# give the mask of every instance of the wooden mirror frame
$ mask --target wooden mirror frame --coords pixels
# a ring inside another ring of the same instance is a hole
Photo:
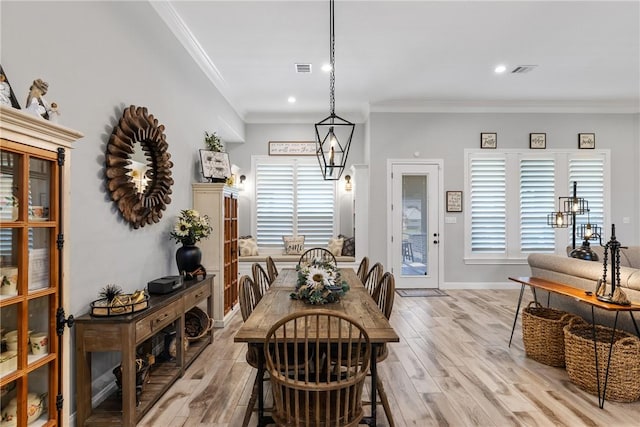
[[[162,212],[171,201],[169,196],[172,192],[171,187],[174,181],[171,175],[171,168],[173,164],[170,160],[170,155],[167,150],[168,146],[164,132],[164,128],[153,115],[149,114],[146,107],[137,107],[132,105],[125,110],[118,124],[114,128],[107,145],[106,162],[106,169],[107,185],[112,199],[117,205],[123,217],[135,229],[143,227],[147,224],[157,223],[162,216]],[[135,143],[141,144],[138,149],[142,149],[146,158],[148,170],[146,174],[149,181],[143,192],[138,192],[132,177],[128,172],[131,172],[132,156],[136,150]]]

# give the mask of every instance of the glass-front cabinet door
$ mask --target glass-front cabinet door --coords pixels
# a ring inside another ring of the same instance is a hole
[[[1,332],[0,379],[2,426],[57,426],[58,412],[56,406],[56,397],[59,393],[59,356],[55,317],[56,309],[59,305],[59,253],[56,244],[59,228],[59,169],[56,152],[28,146],[2,139],[0,154],[0,323]]]

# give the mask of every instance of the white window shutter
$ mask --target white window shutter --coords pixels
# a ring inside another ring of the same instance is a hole
[[[555,161],[549,158],[539,159],[527,159],[520,160],[520,249],[521,253],[542,252],[553,253],[555,245],[555,234],[554,229],[547,225],[547,215],[556,210],[554,189],[555,185]]]
[[[504,158],[471,158],[470,163],[470,202],[472,214],[471,225],[471,252],[476,254],[483,253],[505,253],[506,249],[506,162]]]

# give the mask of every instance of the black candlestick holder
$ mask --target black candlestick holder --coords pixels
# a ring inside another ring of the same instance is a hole
[[[606,287],[607,279],[607,269],[608,257],[611,256],[611,290],[609,294],[605,295],[597,295],[597,299],[604,302],[621,305],[630,305],[630,302],[622,302],[614,298],[616,287],[620,287],[620,252],[621,244],[616,240],[615,231],[615,224],[612,224],[611,238],[604,248],[603,272],[602,285]]]

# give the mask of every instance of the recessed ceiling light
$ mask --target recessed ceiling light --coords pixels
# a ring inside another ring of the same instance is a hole
[[[288,98],[288,102],[293,104],[294,103],[296,102],[296,98],[292,96],[289,96]]]
[[[331,65],[332,64],[324,64],[324,66],[323,64],[321,68],[322,70],[322,71],[326,72],[330,72],[332,68]]]
[[[503,65],[499,65],[494,69],[495,73],[502,73],[506,71],[506,66]]]

